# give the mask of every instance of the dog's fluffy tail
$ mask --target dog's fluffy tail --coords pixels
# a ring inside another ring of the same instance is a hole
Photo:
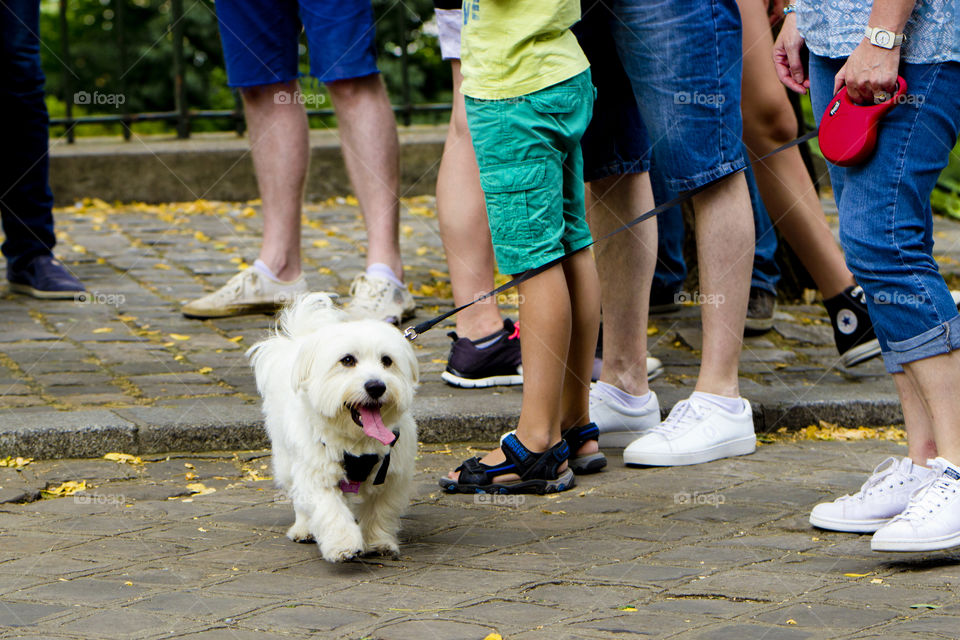
[[[336,307],[331,294],[319,292],[299,296],[281,311],[273,336],[252,346],[246,354],[255,370],[259,372],[260,368],[259,363],[268,357],[269,352],[274,351],[274,347],[286,342],[290,338],[300,337],[308,335],[324,324],[341,321],[346,317],[346,313]],[[258,375],[258,386],[260,381]]]

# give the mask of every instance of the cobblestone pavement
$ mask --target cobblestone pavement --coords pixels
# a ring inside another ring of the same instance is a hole
[[[162,205],[112,205],[95,200],[58,210],[59,254],[91,290],[90,302],[39,301],[9,293],[0,296],[0,406],[6,427],[0,428],[0,455],[89,456],[116,450],[139,452],[262,447],[254,382],[242,353],[271,327],[271,318],[264,315],[209,321],[186,320],[179,313],[180,304],[218,286],[256,257],[260,239],[259,204],[206,202]],[[741,364],[743,394],[754,402],[758,427],[769,431],[826,421],[850,424],[889,424],[899,419],[894,393],[878,359],[849,371],[840,367],[822,305],[782,307],[772,333],[747,340]],[[514,418],[519,404],[519,389],[453,391],[439,380],[450,342],[440,327],[417,340],[423,374],[418,406],[423,439],[436,442],[494,437]],[[304,217],[305,266],[312,288],[346,293],[351,279],[363,266],[363,224],[354,198],[348,197],[306,206]],[[420,320],[450,306],[449,287],[432,197],[404,200],[401,233],[407,283],[420,299]],[[689,305],[676,314],[651,319],[650,350],[665,363],[667,373],[653,384],[665,408],[688,394],[695,379],[701,341],[697,308]],[[960,226],[946,219],[936,220],[937,257],[951,282],[960,281]],[[171,424],[230,426],[233,439],[170,431]],[[58,438],[48,433],[51,428],[63,429]],[[509,295],[504,308],[515,314]]]
[[[614,457],[607,471],[580,479],[577,487],[556,497],[502,497],[496,505],[439,492],[435,478],[469,453],[465,445],[424,445],[418,462],[417,495],[403,522],[401,558],[333,566],[320,559],[315,545],[290,543],[282,534],[292,521],[292,507],[271,486],[267,451],[149,456],[123,463],[103,459],[33,462],[21,468],[0,468],[0,487],[22,490],[28,503],[0,505],[0,638],[209,638],[238,639],[305,638],[481,640],[496,631],[507,640],[582,638],[956,638],[960,629],[960,552],[933,554],[872,554],[867,536],[816,531],[806,523],[810,506],[826,497],[856,490],[868,471],[887,455],[903,455],[905,446],[890,440],[824,441],[794,437],[761,446],[754,455],[689,468],[627,469]]]

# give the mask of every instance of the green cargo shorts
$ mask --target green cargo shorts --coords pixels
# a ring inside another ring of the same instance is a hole
[[[594,94],[589,69],[567,80],[524,96],[499,100],[465,99],[468,122],[475,149],[497,263],[502,273],[515,274],[540,266],[562,255],[579,250],[591,243],[591,234],[585,218],[583,167],[580,140],[591,119]]]

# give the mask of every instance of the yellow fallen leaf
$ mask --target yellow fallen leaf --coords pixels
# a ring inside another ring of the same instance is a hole
[[[113,328],[109,327],[101,327],[93,330],[92,333],[97,334],[105,334],[113,332]]]
[[[196,473],[192,472],[187,472],[185,475],[185,479],[188,480],[194,480],[200,477]]]
[[[143,463],[140,457],[130,454],[115,452],[104,454],[103,459],[114,461],[123,464],[134,464],[138,465]]]
[[[207,487],[201,483],[191,483],[186,485],[186,488],[192,492],[194,496],[200,496],[209,494],[213,493],[217,490],[211,487]]]
[[[351,195],[347,195],[344,199],[345,203],[350,206],[359,206],[359,201],[355,196]]]
[[[323,239],[313,241],[312,246],[318,248],[325,248],[330,246],[330,241]]]
[[[656,335],[659,331],[658,327],[654,326],[649,326],[647,330],[647,335],[650,336]]]
[[[170,270],[171,268],[170,266],[164,263],[158,263],[154,265],[155,270],[156,269],[163,270]]]
[[[319,267],[318,269],[318,273],[325,275],[331,275],[333,272],[330,268],[326,267]]]
[[[846,577],[850,577],[857,578],[870,576],[872,572],[869,572],[867,573],[844,573],[843,575]]]
[[[207,532],[207,530],[206,529],[202,527],[198,527],[197,531],[198,530],[200,532]]]
[[[564,510],[552,511],[544,509],[541,509],[541,512],[548,515],[565,515],[566,513]]]
[[[883,583],[883,579],[879,578],[875,578],[870,581],[871,584],[881,584]]]
[[[482,640],[503,640],[502,637],[499,633],[493,632],[489,634]]]
[[[417,248],[415,252],[417,256],[423,256],[428,252],[428,248],[424,246],[422,246]]]
[[[8,457],[0,459],[0,467],[17,468],[21,468],[31,463],[35,459],[30,458],[6,456]]]
[[[184,467],[190,469],[195,469],[195,465],[192,464],[192,463],[186,462],[188,463],[184,463]]]
[[[132,581],[126,581],[123,583],[127,586],[133,586],[133,585]]]
[[[168,335],[173,339],[179,341],[186,341],[191,339],[191,336],[187,335],[172,333]]]
[[[123,322],[132,322],[137,320],[137,316],[127,315],[120,315],[116,317],[118,318],[117,319]]]
[[[66,481],[55,487],[51,487],[43,490],[41,493],[51,496],[67,496],[72,495],[77,492],[85,490],[87,487],[85,479],[80,481]]]
[[[623,611],[629,612],[633,612],[637,611],[637,608],[633,606],[624,606],[618,607],[618,610]]]
[[[243,336],[242,335],[238,335],[231,338],[228,338],[229,341],[236,343],[238,343],[243,340]]]
[[[203,374],[207,374],[212,372],[213,371],[213,367],[203,367],[198,370],[198,373]]]
[[[196,231],[194,234],[194,238],[199,241],[204,242],[208,242],[211,238],[201,231]]]
[[[240,215],[245,218],[254,217],[256,214],[256,210],[251,207],[247,207],[242,210]]]
[[[795,620],[791,619],[788,619],[785,624],[796,625],[798,624]]]

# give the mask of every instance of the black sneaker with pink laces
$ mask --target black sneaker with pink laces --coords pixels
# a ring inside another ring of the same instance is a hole
[[[459,337],[456,332],[451,331],[447,334],[453,341],[446,369],[441,375],[442,379],[452,386],[466,388],[518,385],[523,383],[519,331],[519,324],[515,324],[509,319],[505,319],[503,329],[485,337],[474,340]]]

